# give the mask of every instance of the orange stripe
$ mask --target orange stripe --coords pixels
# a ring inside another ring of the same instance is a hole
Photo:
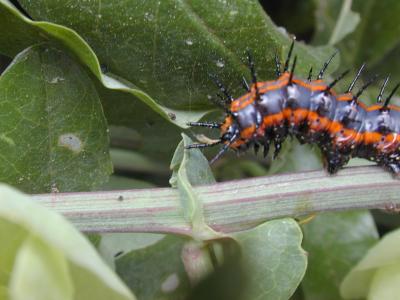
[[[343,129],[343,125],[339,122],[336,121],[332,121],[330,127],[329,126],[328,131],[333,134],[334,134],[341,131]]]
[[[327,89],[327,85],[325,83],[324,85],[322,80],[318,80],[318,82],[314,81],[310,83],[304,81],[299,79],[294,79],[293,82],[304,87],[309,89],[313,91],[323,91]],[[320,83],[322,84],[319,84]]]
[[[359,106],[365,110],[368,110],[368,107],[365,103],[361,102],[357,102]]]
[[[382,107],[382,105],[381,104],[375,104],[370,106],[365,110],[370,111],[380,110]],[[388,109],[393,110],[400,111],[400,107],[399,107],[395,105],[388,105]]]
[[[237,148],[241,145],[245,144],[246,142],[246,141],[239,139],[241,140],[237,140],[232,144],[231,144],[230,148],[236,149]]]
[[[364,132],[363,135],[363,140],[364,144],[373,144],[381,142],[382,134],[381,134],[377,132]]]
[[[252,138],[253,134],[255,133],[256,127],[257,126],[254,125],[250,126],[242,130],[241,129],[240,136],[241,138],[246,140]]]
[[[329,128],[332,121],[329,119],[325,117],[321,116],[316,112],[312,111],[310,111],[307,118],[308,118],[310,128],[315,131],[323,131]]]
[[[290,108],[285,108],[282,113],[283,113],[283,117],[290,123],[295,123],[293,124],[297,125],[306,119],[309,113],[309,110],[301,108],[300,108],[293,110]]]
[[[393,110],[400,111],[400,107],[395,105],[388,105],[388,108]]]
[[[335,98],[339,101],[349,101],[353,99],[353,95],[350,93],[346,93],[346,94],[339,95],[339,96]]]
[[[279,89],[287,85],[288,82],[286,81],[272,85],[270,85],[261,89],[259,89],[259,92],[262,94],[266,93],[266,92]]]
[[[230,109],[232,112],[236,112],[244,108],[255,101],[255,93],[249,92],[251,93],[247,93],[239,98],[238,98],[231,103]]]
[[[266,128],[270,127],[274,125],[280,125],[284,118],[283,113],[278,113],[276,114],[269,115],[263,118],[263,122],[262,127]]]
[[[224,121],[220,129],[221,135],[222,135],[226,132],[233,122],[233,120],[231,116],[227,116]]]
[[[373,111],[378,110],[382,108],[382,105],[378,105],[374,104],[376,105],[372,105],[368,107],[367,106],[367,111]]]

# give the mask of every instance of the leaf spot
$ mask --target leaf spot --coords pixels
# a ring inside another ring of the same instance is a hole
[[[57,84],[57,83],[65,80],[63,77],[59,77],[57,76],[53,78],[48,82],[52,84]]]
[[[150,22],[154,20],[154,15],[148,12],[147,11],[144,15],[145,21],[150,21]]]
[[[162,282],[161,286],[161,290],[165,293],[170,293],[176,290],[179,285],[179,278],[176,273],[174,273],[170,275]]]
[[[217,60],[216,62],[216,66],[220,68],[223,68],[225,66],[225,62],[222,60]]]
[[[75,135],[71,133],[68,133],[60,135],[58,142],[58,145],[62,147],[68,148],[70,150],[75,153],[78,153],[82,151],[82,141]]]

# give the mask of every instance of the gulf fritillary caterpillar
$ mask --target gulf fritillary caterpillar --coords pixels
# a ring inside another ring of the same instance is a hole
[[[322,79],[326,70],[336,53],[327,60],[318,74],[316,80],[312,80],[312,68],[306,81],[294,75],[297,57],[294,57],[291,70],[289,68],[294,44],[293,40],[282,71],[280,62],[275,55],[277,80],[258,83],[254,63],[249,52],[248,55],[249,66],[252,77],[252,83],[250,87],[243,77],[243,84],[247,92],[238,98],[234,99],[218,79],[213,78],[224,96],[222,105],[227,113],[222,123],[210,122],[191,122],[187,125],[220,129],[220,137],[216,142],[190,145],[186,148],[203,148],[223,144],[222,148],[210,162],[211,164],[219,158],[229,149],[241,151],[253,146],[256,152],[260,146],[264,146],[264,157],[268,154],[271,142],[275,145],[274,158],[278,155],[282,144],[288,135],[295,136],[302,143],[314,143],[318,145],[322,153],[327,171],[332,174],[336,172],[348,162],[351,157],[365,158],[376,163],[396,175],[400,175],[400,107],[388,103],[400,85],[398,83],[388,97],[383,101],[383,96],[389,77],[384,80],[377,98],[377,104],[368,107],[358,100],[363,91],[375,80],[376,76],[361,87],[358,92],[354,93],[352,91],[364,68],[364,63],[344,94],[338,94],[332,89],[349,71],[343,73],[327,85]]]

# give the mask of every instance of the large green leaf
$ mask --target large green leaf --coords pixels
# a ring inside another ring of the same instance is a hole
[[[16,299],[134,299],[133,295],[121,281],[106,265],[101,259],[89,241],[61,216],[40,206],[28,197],[4,185],[0,185],[0,243],[7,247],[1,247],[0,266],[0,286],[8,286],[9,293]]]
[[[297,223],[291,219],[281,219],[267,222],[251,230],[238,233],[231,236],[240,244],[242,255],[241,261],[245,274],[246,282],[243,299],[273,300],[288,299],[293,294],[303,277],[307,266],[307,255],[301,247],[302,237],[301,231]]]
[[[0,52],[10,56],[14,56],[20,51],[31,45],[44,42],[51,42],[72,52],[79,61],[87,66],[92,73],[100,80],[104,87],[113,91],[117,96],[126,93],[130,93],[129,101],[142,101],[152,109],[163,117],[184,127],[188,120],[199,118],[204,115],[205,111],[194,112],[190,110],[185,112],[177,110],[169,109],[158,104],[148,95],[138,88],[125,80],[119,81],[117,76],[107,76],[102,73],[98,59],[89,46],[77,33],[70,29],[65,27],[47,22],[34,22],[24,16],[7,0],[0,0],[0,28],[8,30],[0,30]],[[124,103],[119,109],[120,114],[126,112]],[[110,121],[118,122],[121,116]],[[143,115],[143,111],[142,113],[137,115]]]
[[[28,49],[17,56],[13,62],[0,78],[0,159],[1,163],[0,176],[1,181],[17,186],[25,191],[34,192],[66,191],[89,190],[105,182],[112,170],[108,149],[108,137],[107,126],[96,90],[83,69],[65,54],[55,49],[39,46]]]
[[[273,24],[256,1],[231,0],[222,2],[214,1],[205,6],[203,1],[194,0],[190,1],[169,0],[165,1],[102,1],[101,4],[83,1],[76,2],[72,5],[64,1],[42,1],[21,1],[22,5],[34,19],[53,22],[67,26],[77,31],[91,46],[109,71],[135,84],[165,106],[188,110],[204,107],[206,96],[215,89],[208,79],[207,72],[220,73],[222,78],[235,85],[239,82],[241,74],[247,69],[243,62],[245,50],[251,48],[260,67],[260,77],[270,78],[274,72],[274,50],[282,55],[282,49],[288,45],[290,39]],[[322,52],[299,44],[297,51],[302,64],[321,63],[329,54],[325,48]]]
[[[374,222],[369,212],[345,212],[341,213],[327,213],[318,215],[310,222],[303,226],[305,239],[303,246],[308,253],[309,261],[309,266],[302,284],[303,292],[307,300],[319,299],[330,300],[336,300],[341,299],[339,291],[339,286],[344,277],[353,265],[354,266],[377,240],[378,236]]]
[[[49,21],[68,26],[74,29],[85,38],[92,47],[107,70],[127,80],[156,99],[159,104],[189,111],[205,107],[207,95],[212,94],[215,89],[208,78],[208,72],[222,73],[220,75],[236,86],[242,73],[247,71],[243,62],[245,49],[251,48],[260,67],[259,74],[266,79],[270,78],[274,71],[273,55],[275,51],[284,56],[282,49],[288,46],[289,38],[271,22],[257,3],[238,0],[204,6],[201,1],[184,2],[173,0],[159,2],[155,1],[119,2],[110,1],[102,2],[100,6],[94,3],[81,1],[72,5],[63,1],[38,1],[32,2],[22,1],[22,5],[35,19]],[[64,27],[44,22],[33,22],[20,16],[14,11],[10,12],[10,6],[3,0],[3,7],[0,13],[6,16],[3,20],[3,27],[18,31],[19,36],[23,36],[24,29],[29,28],[41,41],[43,35],[68,47],[100,78],[98,64],[91,52],[78,37]],[[333,49],[313,49],[300,43],[297,50],[303,70],[311,64],[321,64]],[[3,45],[1,51],[12,54],[18,46],[32,43],[32,38],[21,41],[14,38],[14,49]],[[4,41],[11,41],[14,37],[7,35],[2,37]],[[114,84],[103,77],[103,84]],[[149,99],[142,99],[157,110]],[[140,98],[139,92],[134,94]],[[233,27],[239,30],[229,30]],[[258,39],[252,39],[256,35]]]

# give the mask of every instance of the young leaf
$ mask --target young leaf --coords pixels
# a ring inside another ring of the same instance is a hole
[[[193,235],[201,240],[205,240],[224,236],[212,230],[205,222],[203,211],[203,203],[194,190],[194,186],[198,185],[215,183],[215,180],[213,176],[208,162],[199,149],[185,149],[183,147],[193,143],[187,135],[182,134],[183,140],[178,146],[171,162],[171,168],[173,172],[170,182],[171,186],[178,188],[180,195],[183,212],[185,219],[191,223],[193,228]]]
[[[68,265],[67,261],[62,252],[57,249],[45,244],[43,241],[36,237],[28,235],[26,239],[19,249],[17,254],[10,280],[10,297],[13,299],[26,299],[33,298],[47,300],[57,299],[64,300],[73,299],[74,291],[73,283],[69,273]]]
[[[376,245],[371,248],[361,260],[345,277],[340,287],[340,291],[343,298],[347,299],[366,298],[373,300],[384,299],[396,299],[400,292],[399,280],[400,268],[400,253],[398,250],[400,246],[400,230],[398,229],[383,237]]]

